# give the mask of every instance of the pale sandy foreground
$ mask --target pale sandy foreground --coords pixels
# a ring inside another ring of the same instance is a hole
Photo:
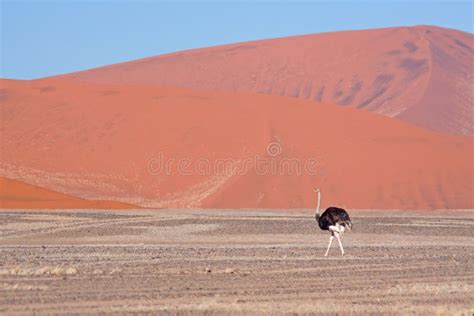
[[[389,212],[382,216],[374,212],[352,211],[354,231],[342,237],[348,255],[341,257],[335,242],[328,259],[323,257],[329,234],[319,230],[310,212],[305,210],[283,211],[226,211],[186,210],[126,211],[21,211],[3,210],[0,214],[0,314],[65,314],[73,312],[84,314],[101,313],[220,314],[304,313],[327,314],[380,314],[473,315],[474,308],[474,213],[470,211],[440,212],[430,215]]]

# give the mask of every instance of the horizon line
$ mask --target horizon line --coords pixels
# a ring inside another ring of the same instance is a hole
[[[442,26],[433,24],[416,24],[412,25],[405,25],[389,26],[349,29],[342,29],[326,31],[295,34],[269,37],[244,40],[232,42],[223,42],[205,46],[192,47],[170,51],[161,52],[154,54],[115,61],[108,63],[89,66],[79,69],[66,72],[62,72],[50,75],[37,77],[25,78],[2,76],[0,67],[0,80],[32,81],[56,77],[93,70],[95,69],[111,67],[116,65],[163,56],[192,51],[206,49],[221,47],[259,42],[298,37],[312,36],[321,34],[325,34],[349,32],[354,32],[389,29],[410,28],[417,28],[422,27],[446,29],[468,34],[473,35],[474,33],[469,31],[459,29],[451,27]]]

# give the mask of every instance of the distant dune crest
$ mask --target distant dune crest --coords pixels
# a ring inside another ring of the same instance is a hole
[[[316,34],[242,43],[185,51],[64,75],[56,78],[94,83],[125,84],[180,87],[216,91],[242,91],[299,98],[354,107],[401,119],[421,127],[436,131],[467,135],[474,135],[474,127],[472,107],[474,99],[473,79],[474,35],[460,31],[428,26],[418,26]]]

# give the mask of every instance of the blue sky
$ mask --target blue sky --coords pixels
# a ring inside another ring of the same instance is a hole
[[[0,0],[1,21],[0,48],[0,78],[31,79],[69,72],[186,49],[251,40],[330,31],[424,24],[436,25],[473,32],[473,2],[437,1],[334,1],[330,2],[314,1],[297,2],[293,1],[244,1],[240,2],[220,1],[209,2],[197,1],[111,1],[78,1],[70,0],[42,1]]]

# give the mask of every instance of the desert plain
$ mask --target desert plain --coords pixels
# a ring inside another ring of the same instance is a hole
[[[467,210],[439,211],[426,213],[413,211],[350,211],[355,229],[342,237],[346,255],[342,257],[335,242],[327,259],[323,256],[330,234],[319,229],[314,220],[312,209],[285,210],[246,209],[242,210],[171,209],[151,210],[4,210],[0,211],[0,315],[29,314],[207,314],[284,314],[391,315],[398,314],[435,315],[473,315],[474,308],[474,212]]]

